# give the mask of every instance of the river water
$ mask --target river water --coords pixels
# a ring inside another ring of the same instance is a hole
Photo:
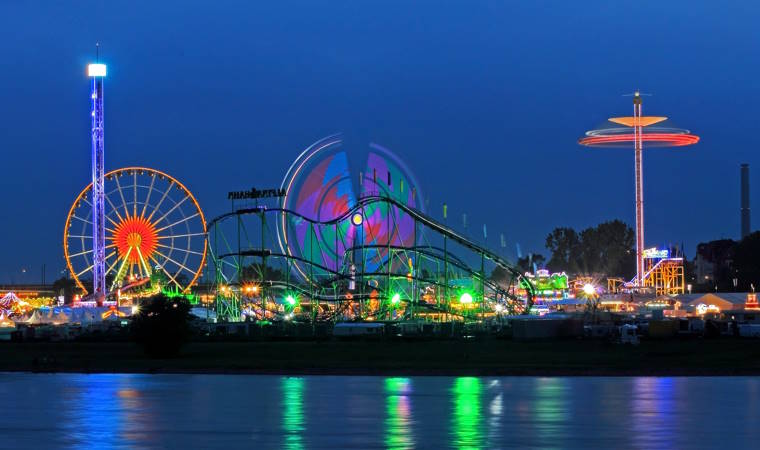
[[[758,448],[760,444],[760,380],[754,377],[684,378],[630,377],[599,378],[585,377],[422,377],[184,375],[0,373],[0,399],[5,409],[0,425],[0,447],[7,448],[321,448],[651,448]]]

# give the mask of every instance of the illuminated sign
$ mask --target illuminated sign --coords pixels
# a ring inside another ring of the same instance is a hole
[[[643,250],[643,257],[650,259],[661,259],[669,257],[669,250],[665,249],[660,250],[655,247],[647,249]]]
[[[758,304],[757,297],[755,293],[748,293],[747,296],[747,300],[745,304],[745,309],[750,309],[755,310],[760,309],[760,305]]]
[[[527,282],[525,279],[529,280],[534,286],[536,291],[544,295],[561,294],[561,291],[568,289],[568,276],[563,272],[550,274],[545,268],[537,271],[536,275],[526,271],[525,278],[520,280],[521,286],[523,288],[527,288]]]
[[[228,192],[228,199],[233,200],[266,198],[283,197],[287,194],[285,189],[271,189],[259,190],[255,188],[251,188],[250,190],[246,191],[236,191]]]
[[[721,311],[720,310],[717,306],[713,304],[707,305],[703,303],[699,304],[698,304],[696,308],[699,315],[703,315],[709,312],[715,313],[719,313]]]

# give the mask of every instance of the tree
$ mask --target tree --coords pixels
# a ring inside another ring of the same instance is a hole
[[[242,268],[241,280],[246,281],[258,281],[263,278],[266,281],[285,281],[286,277],[286,272],[270,265],[264,266],[259,263],[253,263]]]
[[[547,236],[545,246],[551,253],[551,257],[547,265],[551,270],[555,271],[578,272],[578,264],[581,254],[581,240],[577,233],[574,229],[567,227],[556,228]]]
[[[760,230],[748,235],[736,244],[733,263],[733,272],[738,282],[737,289],[744,291],[750,291],[753,285],[755,289],[760,288]]]
[[[515,267],[519,272],[524,273],[529,271],[533,272],[532,264],[534,263],[539,267],[543,267],[545,260],[544,256],[537,254],[531,254],[523,258],[519,258],[515,266]],[[504,288],[508,288],[514,277],[513,274],[503,267],[496,265],[490,274],[490,279]]]
[[[579,233],[570,227],[557,228],[546,238],[546,248],[551,251],[551,257],[547,266],[554,271],[564,271],[576,274],[599,274],[632,277],[635,272],[635,258],[634,245],[635,235],[633,229],[620,220],[613,220],[583,230]]]
[[[189,335],[190,303],[183,298],[170,298],[163,294],[159,294],[143,301],[138,312],[133,318],[131,326],[132,335],[135,341],[142,346],[145,352],[152,357],[169,357],[176,356]]]
[[[544,256],[540,254],[531,253],[525,257],[517,259],[516,265],[517,269],[524,273],[525,272],[533,272],[533,268],[534,264],[537,268],[543,268],[546,260]]]
[[[60,295],[64,296],[64,302],[68,304],[72,301],[74,295],[74,291],[76,287],[76,282],[72,279],[65,277],[61,277],[53,282],[53,290],[56,295]]]
[[[506,269],[502,267],[497,265],[492,271],[490,277],[491,280],[501,286],[504,287],[508,286],[509,282],[512,277],[511,273]]]
[[[614,220],[599,224],[596,228],[588,228],[589,234],[582,241],[585,255],[584,260],[589,267],[589,273],[600,273],[608,275],[617,275],[629,278],[635,274],[635,234],[632,228],[620,220]]]

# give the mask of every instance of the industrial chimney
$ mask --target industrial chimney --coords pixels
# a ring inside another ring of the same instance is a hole
[[[745,238],[750,232],[750,222],[749,175],[749,164],[744,163],[740,165],[741,191],[741,239]]]

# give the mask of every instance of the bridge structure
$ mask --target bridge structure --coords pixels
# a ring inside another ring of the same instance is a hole
[[[229,192],[232,209],[207,223],[208,264],[206,278],[213,281],[217,315],[222,320],[286,320],[318,322],[335,321],[486,321],[503,315],[530,311],[534,293],[533,283],[501,256],[472,239],[431,217],[425,212],[426,200],[415,177],[398,156],[380,145],[345,148],[342,135],[333,135],[316,142],[299,155],[286,173],[279,189]]]

